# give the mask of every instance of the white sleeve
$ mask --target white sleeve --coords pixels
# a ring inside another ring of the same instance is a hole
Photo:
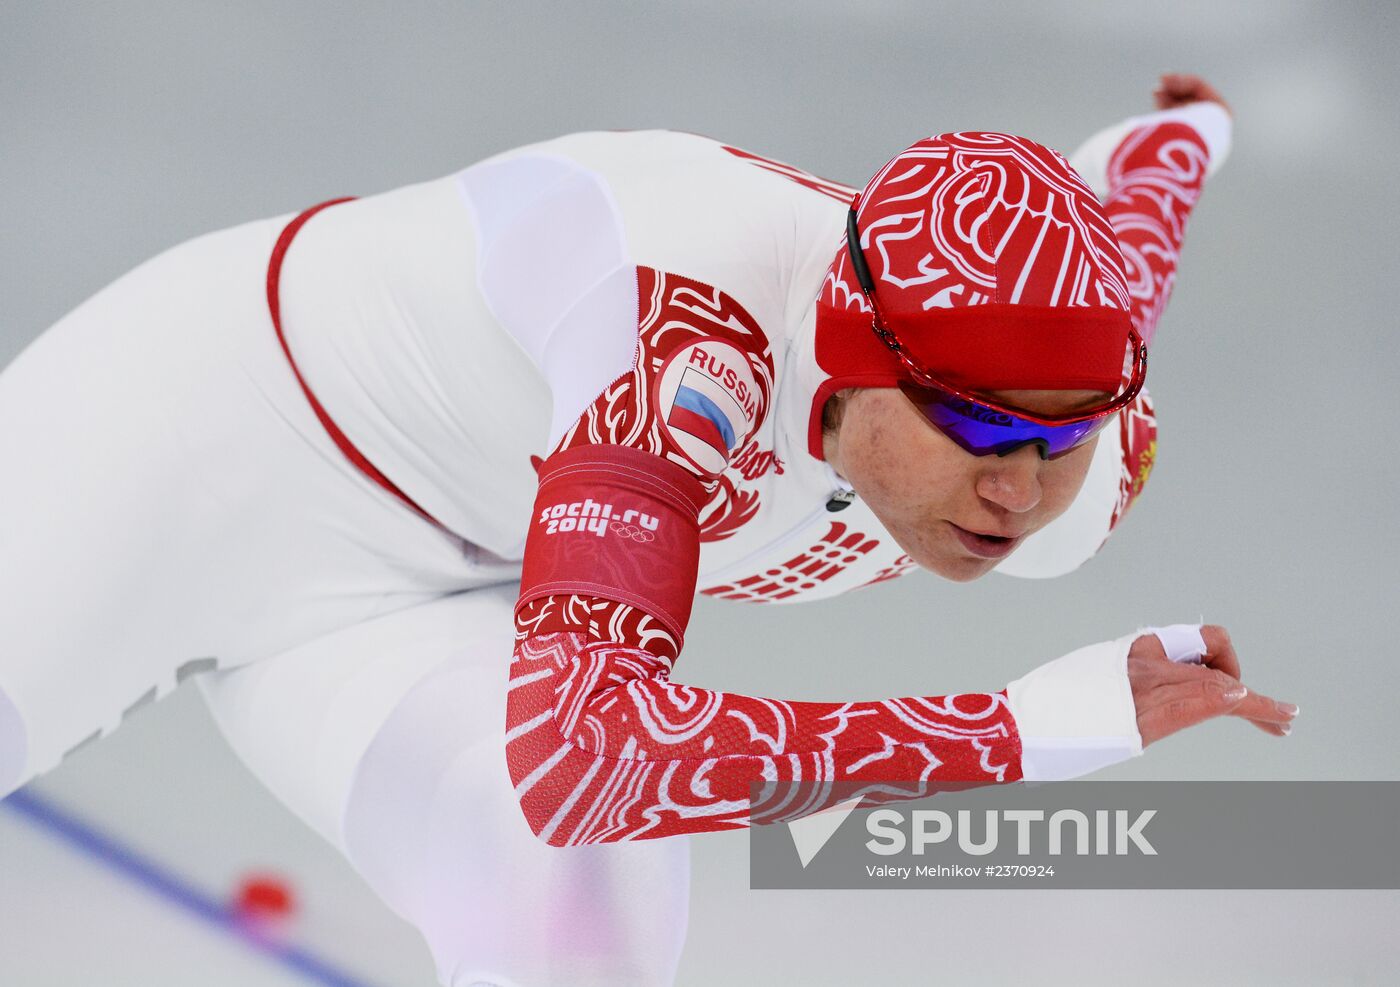
[[[608,385],[635,366],[638,336],[636,268],[629,255],[617,206],[603,178],[567,158],[532,154],[485,161],[459,174],[459,187],[474,215],[477,234],[477,282],[484,300],[501,327],[512,336],[543,374],[554,396],[548,449],[552,447]]]
[[[1126,670],[1126,657],[1139,632],[1112,641],[1087,646],[1035,669],[1007,687],[1008,700],[1021,739],[1023,776],[1026,781],[1053,781],[1076,777],[1142,754],[1142,741],[1136,725],[1136,708]]]
[[[1206,143],[1209,158],[1207,177],[1213,176],[1228,157],[1232,136],[1232,120],[1228,112],[1216,102],[1198,102],[1182,107],[1132,117],[1098,132],[1086,140],[1069,158],[1070,164],[1101,200],[1105,200],[1111,191],[1108,187],[1107,167],[1112,155],[1126,136],[1138,127],[1167,122],[1180,122],[1192,127]]]

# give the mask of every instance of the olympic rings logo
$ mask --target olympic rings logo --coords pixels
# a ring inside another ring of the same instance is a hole
[[[630,538],[634,541],[640,543],[648,543],[655,539],[654,533],[632,524],[619,521],[610,521],[609,530],[621,536]]]

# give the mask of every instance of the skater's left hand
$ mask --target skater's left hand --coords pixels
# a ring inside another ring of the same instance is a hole
[[[1299,707],[1242,687],[1240,661],[1226,629],[1217,625],[1203,625],[1200,632],[1208,649],[1200,664],[1171,662],[1157,634],[1147,633],[1134,640],[1127,657],[1127,671],[1137,713],[1139,730],[1144,747],[1169,735],[1217,716],[1232,716],[1248,720],[1264,732],[1281,737],[1289,734]]]

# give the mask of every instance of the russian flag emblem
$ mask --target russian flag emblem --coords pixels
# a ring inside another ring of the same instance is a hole
[[[688,367],[683,375],[666,423],[677,431],[693,436],[712,448],[727,460],[737,441],[735,424],[746,422],[741,408],[716,381]]]

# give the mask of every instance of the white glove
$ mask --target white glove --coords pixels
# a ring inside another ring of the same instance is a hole
[[[1126,669],[1127,653],[1140,634],[1135,633],[1116,640],[1087,646],[1039,667],[1007,686],[1008,700],[1022,743],[1022,773],[1026,781],[1062,780],[1076,777],[1142,754],[1142,742],[1137,728],[1136,709]]]
[[[1208,650],[1201,633],[1202,624],[1177,624],[1164,627],[1152,627],[1141,629],[1138,634],[1155,634],[1161,643],[1170,661],[1178,663],[1201,663]]]

